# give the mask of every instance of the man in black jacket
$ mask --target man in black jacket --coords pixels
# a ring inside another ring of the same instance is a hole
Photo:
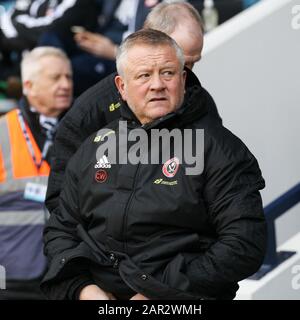
[[[58,199],[63,181],[66,164],[84,140],[91,134],[111,121],[120,117],[120,109],[122,108],[123,102],[114,83],[114,79],[116,74],[112,74],[92,87],[81,95],[75,102],[72,108],[63,119],[60,124],[56,137],[54,155],[51,164],[51,170],[47,192],[46,206],[51,214],[58,209]],[[180,45],[184,52],[186,65],[191,69],[196,62],[200,59],[203,45],[203,27],[200,15],[189,3],[161,3],[154,8],[148,16],[145,23],[145,27],[162,31],[168,34]],[[206,90],[202,88],[203,94],[208,111],[217,121],[221,122],[216,106],[211,96]],[[201,87],[198,79],[190,70],[186,69],[187,73],[186,86],[187,89],[196,86]]]
[[[202,88],[192,87],[185,92],[184,56],[180,48],[173,39],[161,32],[149,29],[134,33],[125,40],[118,51],[116,85],[125,103],[121,110],[121,119],[109,123],[106,128],[91,135],[81,146],[69,163],[60,200],[60,211],[51,215],[45,230],[45,251],[49,261],[48,271],[42,283],[42,289],[47,296],[54,299],[77,298],[85,300],[129,299],[133,300],[154,299],[233,299],[238,288],[237,282],[254,273],[262,263],[265,250],[266,231],[261,198],[259,192],[265,185],[255,158],[241,141],[208,114],[205,103],[206,96]],[[162,144],[157,138],[157,134],[162,135]],[[168,134],[176,136],[166,141]]]

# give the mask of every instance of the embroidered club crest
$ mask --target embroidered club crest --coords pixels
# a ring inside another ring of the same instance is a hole
[[[165,164],[163,166],[162,171],[165,176],[169,178],[173,178],[176,174],[179,168],[179,159],[176,157],[175,157],[165,162]]]

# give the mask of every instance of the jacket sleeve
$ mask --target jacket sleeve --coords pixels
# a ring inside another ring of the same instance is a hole
[[[66,166],[69,160],[86,138],[94,132],[103,127],[110,121],[120,116],[119,110],[110,113],[109,109],[110,103],[115,103],[119,100],[117,90],[114,84],[114,80],[115,74],[112,74],[83,93],[75,102],[71,109],[63,118],[60,123],[56,136],[54,145],[53,156],[51,160],[51,170],[49,178],[46,200],[46,206],[50,213],[54,212],[58,207],[58,200],[64,176]]]
[[[48,268],[40,288],[49,299],[74,299],[78,288],[85,284],[94,283],[89,273],[88,250],[78,235],[78,226],[83,226],[83,222],[80,216],[80,211],[77,191],[78,185],[78,179],[76,174],[80,157],[81,157],[81,149],[71,160],[65,177],[63,190],[60,196],[60,205],[57,211],[51,215],[45,226],[44,233],[44,252],[48,261]]]
[[[261,198],[259,191],[265,185],[257,161],[242,142],[227,130],[223,130],[219,133],[222,138],[214,141],[207,147],[204,172],[206,184],[203,194],[211,221],[212,226],[215,231],[217,240],[208,250],[190,262],[187,268],[187,275],[191,282],[194,291],[207,297],[222,297],[237,282],[248,277],[257,271],[263,261],[266,245],[266,227]],[[235,287],[230,298],[235,297]]]
[[[53,9],[49,9],[41,7],[38,13],[34,13],[34,2],[29,9],[23,11],[16,8],[12,15],[12,22],[18,31],[20,37],[33,38],[37,39],[37,36],[43,32],[51,30],[61,33],[70,33],[71,26],[78,25],[82,25],[86,27],[95,27],[97,15],[95,3],[89,0],[61,0]],[[84,10],[85,14],[81,15]]]

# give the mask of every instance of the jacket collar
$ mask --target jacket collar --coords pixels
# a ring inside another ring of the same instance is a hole
[[[35,132],[36,133],[40,131],[39,116],[39,114],[31,109],[27,99],[24,95],[20,100],[18,106],[23,116],[25,121],[29,127],[31,131],[32,131],[34,136],[36,136]]]
[[[40,150],[42,150],[46,139],[46,135],[45,131],[40,124],[40,115],[39,113],[32,110],[31,109],[28,101],[26,97],[24,95],[20,100],[18,104],[18,108],[20,109],[22,115],[32,134]],[[46,159],[48,161],[49,161],[51,152],[48,152]],[[62,118],[65,113],[65,112],[59,116],[58,121]]]

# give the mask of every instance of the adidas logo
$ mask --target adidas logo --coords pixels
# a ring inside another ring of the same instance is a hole
[[[95,169],[105,168],[103,169],[111,168],[111,164],[110,163],[105,155],[103,155],[100,159],[95,166]]]

